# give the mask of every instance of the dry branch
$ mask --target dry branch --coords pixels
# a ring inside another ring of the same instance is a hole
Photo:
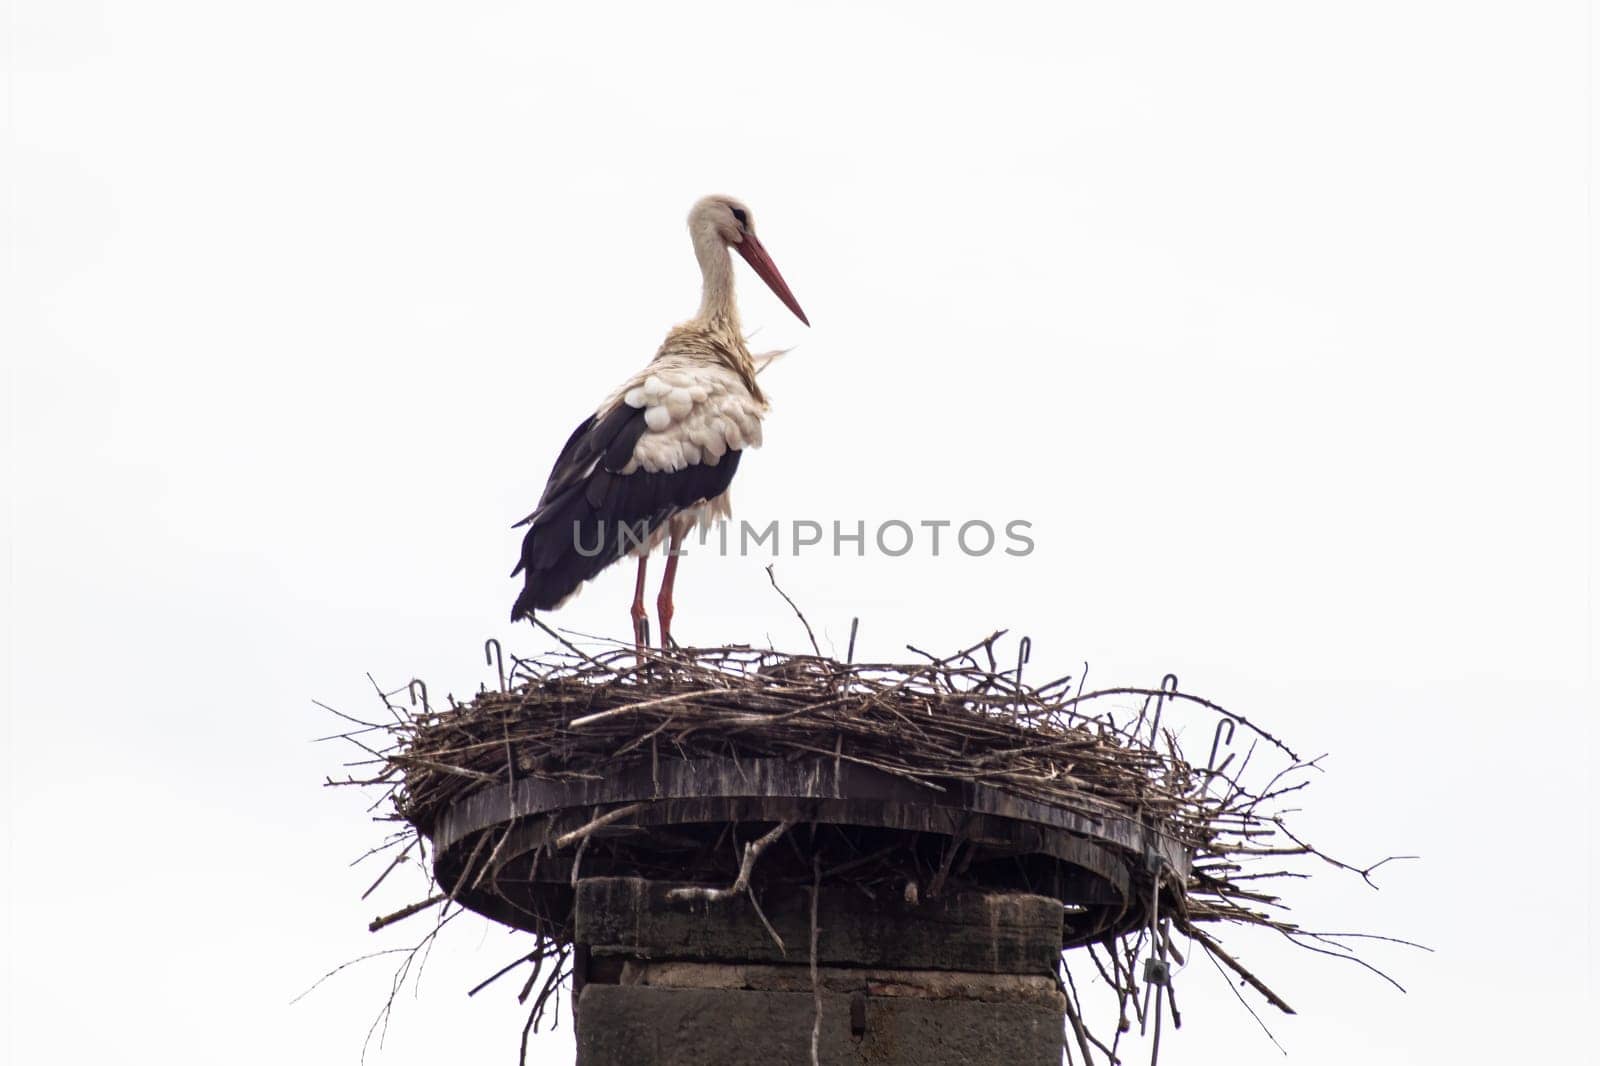
[[[597,830],[632,815],[642,808],[644,804],[634,803],[613,810],[594,819],[582,827],[557,837],[555,843],[557,849],[565,848],[584,839]]]

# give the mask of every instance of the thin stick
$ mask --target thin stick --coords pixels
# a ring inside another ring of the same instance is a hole
[[[1061,706],[1064,710],[1085,701],[1115,695],[1165,696],[1169,699],[1181,699],[1198,705],[1244,725],[1280,749],[1297,762],[1301,761],[1300,757],[1283,742],[1246,718],[1208,700],[1182,692],[1165,692],[1139,687],[1119,687],[1099,690],[1068,699]]]
[[[1225,984],[1254,1019],[1263,1032],[1276,1047],[1287,1057],[1287,1051],[1277,1040],[1258,1013],[1244,997],[1240,994],[1233,981],[1223,970],[1215,955],[1207,949],[1204,953],[1222,978]]]
[[[567,640],[556,631],[541,620],[535,617],[531,619],[535,625],[561,644],[569,651],[597,667],[606,669],[601,663]]]
[[[383,872],[361,896],[362,901],[367,899],[417,844],[422,839],[418,836],[412,839],[406,846],[389,864]]]
[[[468,991],[468,997],[474,996],[481,990],[519,966],[533,961],[543,953],[546,948],[542,946],[533,952],[520,957],[503,967]]]
[[[369,932],[374,932],[420,912],[446,899],[445,895],[440,893],[408,906],[388,915],[376,919],[369,923]]]
[[[325,974],[310,986],[291,1000],[290,1005],[296,1004],[333,976],[354,965],[379,957],[397,953],[407,953],[414,949],[401,947],[384,949],[366,954],[339,965]]]
[[[783,940],[766,916],[753,890],[747,889],[746,893],[757,916],[779,949],[781,955],[787,957],[786,947]]]
[[[1087,1041],[1087,1033],[1078,1007],[1075,1002],[1077,993],[1071,974],[1070,967],[1063,965],[1068,984],[1069,995],[1063,996],[1067,1015],[1084,1061],[1085,1066],[1093,1066],[1093,1057]]]
[[[823,1006],[818,963],[819,927],[819,904],[821,873],[820,852],[814,850],[812,855],[813,877],[810,912],[810,930],[809,953],[810,976],[814,1001],[814,1014],[810,1046],[812,1066],[820,1066],[819,1051]]]
[[[579,843],[573,859],[569,880],[571,887],[576,888],[579,880],[579,873],[583,856],[590,841],[591,837],[585,836]]]
[[[637,702],[576,718],[568,722],[568,728],[577,729],[624,715],[630,715],[664,706],[679,704],[705,698],[708,694],[703,691],[693,691]]]
[[[1180,927],[1185,934],[1196,940],[1209,952],[1235,972],[1238,976],[1258,991],[1268,1002],[1277,1007],[1284,1013],[1293,1015],[1297,1012],[1221,947],[1217,941],[1190,923],[1181,922]]]
[[[773,565],[769,564],[765,569],[773,588],[778,592],[791,608],[804,627],[809,641],[817,657],[822,657],[816,638],[806,618],[787,593],[783,591],[776,581]]]
[[[793,820],[784,820],[763,836],[745,845],[737,877],[733,884],[725,888],[712,888],[704,886],[685,886],[669,890],[667,899],[676,901],[680,900],[697,899],[714,902],[734,897],[747,891],[754,864],[761,852],[795,824]]]
[[[553,844],[559,850],[586,838],[595,831],[636,813],[646,805],[641,802],[617,808],[598,817],[581,827],[557,837]]]

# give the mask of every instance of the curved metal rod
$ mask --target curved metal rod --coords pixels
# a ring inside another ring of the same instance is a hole
[[[1150,747],[1154,748],[1159,737],[1159,723],[1166,699],[1178,695],[1178,677],[1173,673],[1167,673],[1162,679],[1157,696],[1156,708],[1151,730]]]
[[[1023,636],[1019,643],[1018,657],[1016,671],[1016,684],[1020,692],[1022,685],[1023,666],[1031,659],[1031,637]]]
[[[408,685],[408,689],[411,705],[417,706],[419,689],[421,694],[421,703],[424,713],[429,713],[428,693],[426,683],[419,679],[412,679]]]
[[[1226,744],[1231,745],[1235,730],[1235,724],[1232,719],[1224,718],[1219,721],[1215,730],[1207,765],[1208,778],[1220,770],[1216,763],[1216,759],[1220,744]],[[1224,728],[1227,734],[1226,741],[1223,740]]]
[[[503,657],[500,643],[496,638],[490,637],[484,643],[486,665],[496,666],[499,683],[499,690],[503,692],[507,691],[507,681],[503,663]]]

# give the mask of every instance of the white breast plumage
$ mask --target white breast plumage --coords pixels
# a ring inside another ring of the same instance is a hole
[[[666,356],[658,359],[609,400],[602,412],[618,402],[643,411],[647,429],[635,444],[630,462],[621,472],[674,472],[699,463],[715,467],[727,452],[760,447],[765,403],[752,396],[738,375],[729,368]]]

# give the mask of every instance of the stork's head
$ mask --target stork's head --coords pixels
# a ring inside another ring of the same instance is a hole
[[[738,252],[781,301],[804,323],[809,326],[809,321],[755,233],[753,214],[740,200],[724,195],[710,195],[696,202],[689,215],[688,224],[697,247],[713,241]]]

